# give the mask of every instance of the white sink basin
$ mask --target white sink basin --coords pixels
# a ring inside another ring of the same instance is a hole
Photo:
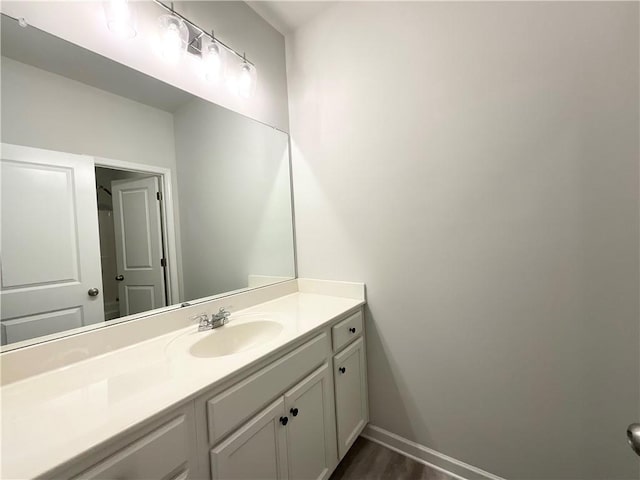
[[[229,324],[206,333],[199,333],[204,336],[191,345],[188,351],[193,356],[203,358],[217,357],[235,354],[241,352],[260,346],[276,338],[282,332],[283,327],[280,323],[270,320],[257,320],[235,325]]]

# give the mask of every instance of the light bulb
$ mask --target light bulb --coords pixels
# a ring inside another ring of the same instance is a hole
[[[241,62],[237,63],[232,67],[227,69],[226,80],[228,89],[232,92],[244,98],[249,98],[254,95],[256,87],[257,72],[255,66],[254,66],[244,59],[242,59]]]
[[[179,56],[182,49],[182,41],[181,41],[178,29],[175,25],[171,24],[167,28],[162,36],[162,54],[168,59],[174,59]]]
[[[136,19],[135,10],[131,5],[128,0],[106,0],[103,4],[107,25],[110,31],[122,38],[132,38],[136,36]]]
[[[250,71],[247,65],[242,65],[238,78],[238,91],[240,95],[246,98],[249,94],[251,83],[251,78]]]
[[[219,80],[222,76],[224,65],[224,60],[225,50],[216,40],[206,37],[202,43],[202,66],[204,78],[208,81],[213,82]]]
[[[173,15],[162,15],[159,19],[159,29],[156,47],[159,55],[169,62],[174,63],[179,60],[186,49],[189,37],[189,32],[188,28],[183,20]]]
[[[243,62],[240,69],[237,79],[237,90],[239,95],[245,98],[249,98],[252,97],[255,91],[255,80],[256,72],[255,68],[250,64],[246,62]]]

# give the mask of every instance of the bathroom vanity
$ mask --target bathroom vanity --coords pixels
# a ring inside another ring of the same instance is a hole
[[[73,352],[84,334],[45,343],[46,353],[36,345],[4,354],[3,370],[8,371],[12,363],[37,363],[49,354],[50,371],[25,371],[11,383],[2,386],[2,478],[143,478],[174,479],[201,478],[328,478],[368,422],[368,411],[363,306],[365,285],[299,279],[86,333],[82,345],[112,344],[114,350],[67,364],[62,351]],[[211,313],[232,304],[230,322],[221,328],[201,332],[189,318],[203,312]],[[131,344],[125,338],[140,338]]]

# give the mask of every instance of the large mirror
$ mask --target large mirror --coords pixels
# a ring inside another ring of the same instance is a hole
[[[179,308],[181,304],[248,288],[254,288],[295,277],[289,150],[288,134],[199,98],[32,27],[21,28],[15,20],[3,15],[1,29],[1,256],[1,339],[3,350],[138,317],[163,308]]]

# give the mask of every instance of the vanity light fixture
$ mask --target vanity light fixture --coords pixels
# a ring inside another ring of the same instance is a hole
[[[242,97],[249,98],[255,94],[257,82],[257,71],[255,65],[242,55],[215,37],[213,32],[209,33],[175,11],[173,2],[168,5],[161,0],[153,0],[154,3],[163,8],[166,12],[159,17],[157,23],[157,33],[152,41],[153,48],[159,56],[169,63],[176,64],[186,52],[200,57],[199,61],[203,76],[207,81],[215,82],[224,77],[230,90]],[[103,4],[108,29],[123,38],[132,38],[136,36],[136,13],[131,0],[104,0]],[[230,64],[235,59],[235,65]]]
[[[244,98],[251,98],[255,92],[257,72],[254,65],[247,61],[243,55],[240,62],[238,62],[231,68],[230,68],[226,77],[227,88],[234,93]]]
[[[184,48],[187,52],[195,55],[199,54],[202,71],[205,79],[209,81],[214,81],[226,76],[228,88],[242,97],[249,98],[255,93],[257,81],[257,70],[254,64],[247,59],[245,55],[233,49],[214,36],[213,31],[209,33],[185,17],[174,10],[172,2],[170,7],[160,0],[152,0],[158,5],[167,11],[171,16],[176,17],[183,21],[187,30]],[[234,59],[239,60],[240,64],[235,69],[231,65]]]
[[[189,30],[183,19],[175,14],[173,10],[173,1],[171,7],[171,12],[166,14],[161,15],[158,19],[158,34],[156,40],[157,43],[156,48],[161,57],[171,63],[176,63],[186,50],[189,42]]]
[[[245,57],[243,55],[243,60],[240,66],[237,81],[237,89],[239,95],[245,98],[250,98],[255,94],[257,72],[256,71],[255,66],[247,62]]]
[[[213,82],[217,81],[223,76],[223,72],[225,65],[225,56],[226,50],[215,38],[213,30],[210,37],[203,37],[201,43],[201,60],[204,78],[208,81]]]
[[[107,25],[110,31],[122,38],[132,38],[136,36],[136,15],[135,8],[130,4],[129,0],[104,0],[103,5]]]

